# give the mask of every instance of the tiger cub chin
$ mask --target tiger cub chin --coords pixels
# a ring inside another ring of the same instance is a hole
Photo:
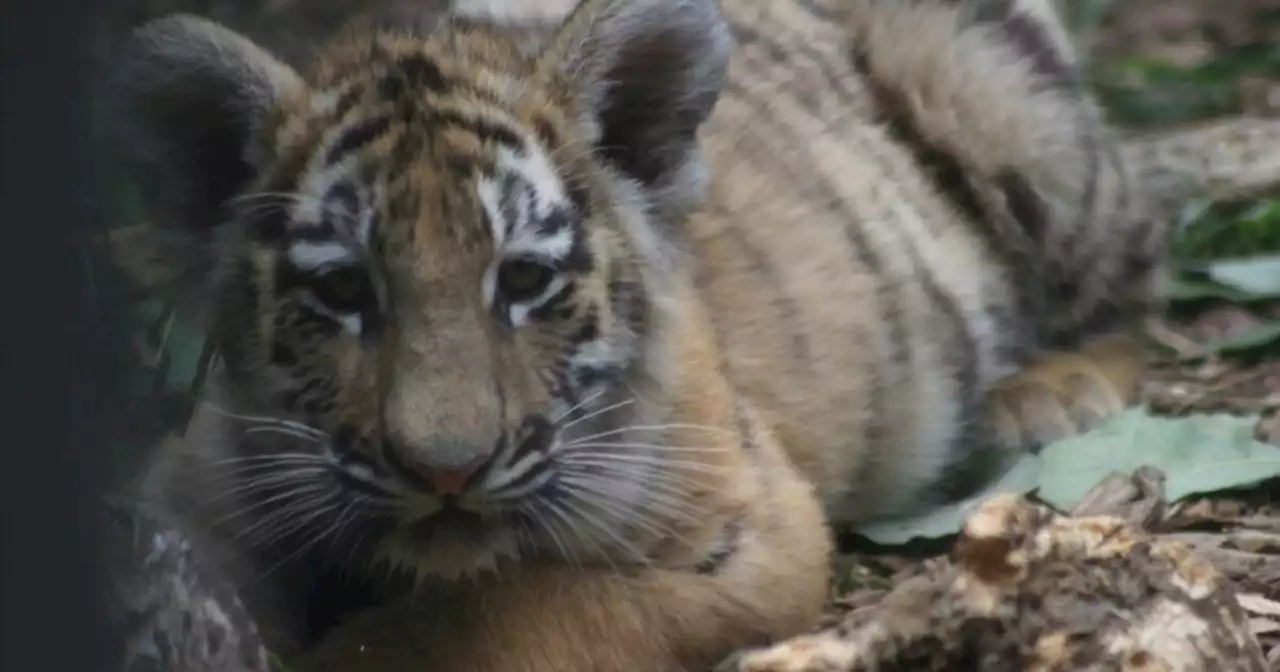
[[[1017,450],[1080,428],[1131,400],[1139,359],[1124,330],[1152,302],[1149,281],[1162,259],[1168,230],[1079,78],[1075,53],[1048,0],[584,0],[534,39],[495,8],[427,14],[405,25],[360,21],[296,68],[231,30],[192,16],[169,16],[138,29],[113,81],[113,145],[145,191],[157,257],[175,264],[176,295],[203,315],[221,356],[202,415],[181,443],[160,451],[142,489],[227,556],[270,644],[295,670],[702,671],[736,649],[800,633],[816,624],[826,595],[832,527],[920,510],[974,493]],[[373,604],[335,627],[320,612]]]

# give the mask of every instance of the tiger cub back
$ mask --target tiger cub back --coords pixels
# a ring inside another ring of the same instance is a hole
[[[1037,0],[944,3],[867,0],[786,2],[731,0],[724,5],[737,45],[725,90],[702,134],[711,178],[705,212],[688,225],[703,291],[717,321],[727,375],[762,407],[799,464],[817,484],[834,519],[849,522],[941,503],[969,493],[1030,444],[1079,429],[1133,400],[1139,351],[1123,336],[1154,300],[1149,286],[1167,245],[1168,226],[1151,211],[1145,189],[1081,79],[1074,50],[1050,3]]]

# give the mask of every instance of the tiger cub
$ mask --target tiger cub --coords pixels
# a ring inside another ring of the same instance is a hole
[[[138,29],[111,84],[113,143],[145,192],[161,257],[180,264],[178,296],[204,317],[221,355],[201,415],[180,444],[161,450],[141,485],[156,504],[180,515],[237,573],[270,645],[295,670],[462,670],[479,672],[702,671],[736,649],[796,634],[816,624],[826,595],[832,527],[922,510],[969,494],[991,474],[960,475],[1128,404],[1138,370],[1136,347],[1119,333],[1149,306],[1168,231],[1080,78],[1073,49],[1048,0],[583,0],[537,40],[479,11],[430,14],[404,25],[358,22],[304,64],[288,64],[228,28],[188,15],[160,19]],[[369,608],[333,624],[338,603]]]

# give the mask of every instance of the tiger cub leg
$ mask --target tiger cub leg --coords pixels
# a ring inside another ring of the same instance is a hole
[[[1141,350],[1131,330],[1155,304],[1152,282],[1167,247],[1168,228],[1152,209],[1145,182],[1103,117],[1079,74],[1077,54],[1050,0],[973,0],[939,3],[910,0],[843,0],[842,5],[854,61],[881,110],[888,131],[911,150],[939,193],[951,203],[979,243],[988,250],[1004,293],[992,303],[998,313],[1003,366],[1015,373],[990,387],[986,401],[989,430],[984,438],[1002,445],[1027,447],[1083,430],[1134,400]]]
[[[1140,339],[1128,332],[1090,339],[1077,349],[1054,351],[1042,354],[1017,373],[999,381],[989,390],[986,400],[986,420],[1000,445],[1027,448],[1040,447],[1057,440],[1086,432],[1103,419],[1135,403],[1138,393],[1143,351]]]

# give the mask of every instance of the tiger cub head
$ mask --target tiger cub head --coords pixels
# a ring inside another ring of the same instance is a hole
[[[295,69],[230,29],[189,15],[159,19],[137,30],[114,85],[113,138],[141,188],[166,258],[180,264],[219,349],[235,418],[237,459],[225,487],[271,504],[255,509],[273,544],[328,537],[335,553],[348,554],[347,542],[419,574],[450,576],[485,567],[500,557],[532,552],[577,558],[622,551],[628,518],[664,487],[662,434],[640,426],[659,417],[636,390],[654,381],[663,335],[657,315],[671,235],[700,188],[697,131],[714,106],[727,66],[729,39],[715,0],[585,0],[534,50],[523,48],[495,26],[447,14],[413,29],[367,26],[346,31],[305,68]]]

